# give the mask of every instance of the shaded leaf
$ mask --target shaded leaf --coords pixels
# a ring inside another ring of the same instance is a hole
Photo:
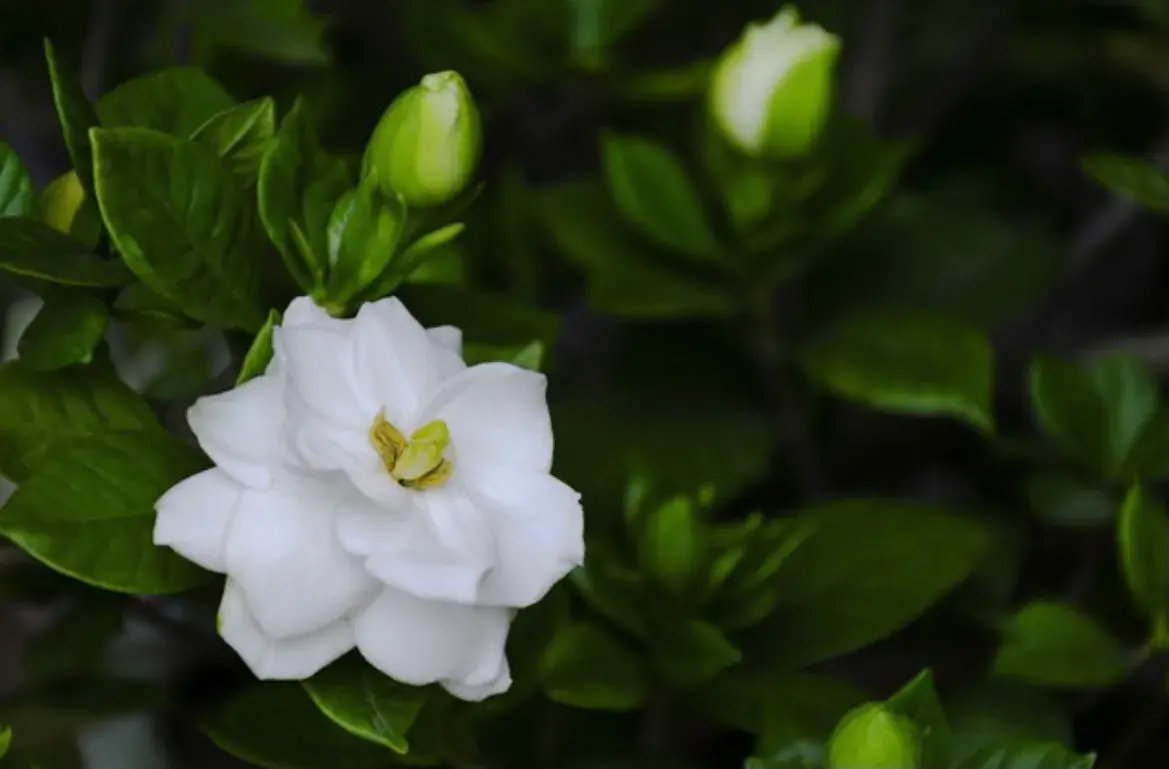
[[[1082,687],[1110,686],[1126,675],[1128,664],[1125,652],[1103,627],[1065,603],[1035,602],[1022,608],[1005,624],[1003,641],[994,660],[994,672],[998,675],[1049,686]]]
[[[188,138],[209,119],[232,106],[235,102],[222,86],[200,69],[193,67],[173,67],[141,76],[121,84],[101,97],[95,108],[102,127],[134,126],[151,129],[177,137]]]

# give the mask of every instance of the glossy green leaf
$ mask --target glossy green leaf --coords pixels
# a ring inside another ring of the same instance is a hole
[[[1163,503],[1150,492],[1138,485],[1132,487],[1121,508],[1118,523],[1117,537],[1120,561],[1125,580],[1132,595],[1148,615],[1163,626],[1169,621],[1169,523]]]
[[[884,706],[891,712],[906,717],[916,725],[920,734],[922,760],[925,766],[946,766],[951,760],[953,738],[951,730],[936,691],[931,671],[925,670],[887,699]]]
[[[121,84],[101,97],[95,106],[102,127],[132,126],[151,129],[176,137],[187,138],[212,117],[234,105],[234,101],[222,86],[200,69],[193,67],[174,67],[138,77]]]
[[[265,373],[267,368],[273,357],[273,328],[281,323],[281,314],[275,310],[271,310],[265,322],[254,339],[245,357],[236,381],[237,386]]]
[[[407,733],[417,717],[425,701],[425,689],[399,684],[374,668],[357,654],[349,654],[304,682],[304,686],[317,707],[336,724],[359,737],[381,744],[400,754],[408,752]]]
[[[35,372],[18,360],[0,365],[0,474],[16,482],[22,482],[62,448],[94,435],[109,431],[158,430],[158,422],[145,400],[119,380],[108,365],[93,364],[54,372]]]
[[[320,146],[303,102],[299,99],[283,120],[274,138],[268,145],[261,162],[258,183],[259,213],[267,234],[282,256],[290,272],[301,287],[308,292],[324,287],[328,268],[327,224],[337,201],[351,184],[344,161],[326,154]]]
[[[367,290],[360,292],[360,301],[373,301],[390,294],[405,280],[417,280],[419,273],[424,271],[431,259],[441,256],[466,227],[463,223],[452,223],[423,236],[406,247],[390,264],[378,279],[372,282]]]
[[[22,277],[32,278],[65,285],[101,288],[117,287],[130,282],[133,276],[122,262],[102,259],[92,254],[91,248],[35,219],[21,217],[0,218],[0,269]]]
[[[327,229],[327,241],[329,273],[325,294],[328,302],[344,307],[373,286],[396,261],[398,246],[406,222],[407,210],[400,197],[395,199],[384,198],[375,183],[363,181],[358,187],[348,191],[339,199],[330,216]]]
[[[0,513],[0,531],[32,556],[60,572],[97,587],[134,594],[162,594],[182,591],[205,582],[209,575],[169,549],[154,546],[155,503],[172,486],[207,467],[202,455],[161,431],[138,430],[130,432],[109,432],[57,445],[29,478],[25,479]]]
[[[95,109],[83,91],[76,77],[55,50],[50,41],[46,38],[44,45],[55,107],[67,150],[82,187],[90,193],[93,188],[93,164],[90,145],[89,129],[97,125],[98,121]]]
[[[1147,161],[1140,158],[1101,154],[1087,157],[1082,163],[1086,173],[1112,192],[1131,199],[1150,209],[1160,212],[1169,212],[1169,176],[1155,167]]]
[[[275,132],[275,104],[269,96],[229,108],[214,115],[193,132],[191,139],[205,143],[212,147],[229,168],[249,184],[255,181],[264,151]]]
[[[326,767],[344,767],[348,769],[385,769],[390,763],[385,747],[356,737],[330,721],[314,704],[300,684],[293,682],[264,682],[251,685],[236,693],[202,720],[201,727],[214,743],[229,754],[266,769],[322,769]]]
[[[27,170],[13,149],[6,142],[0,141],[0,217],[34,216],[36,209],[31,182]]]
[[[96,192],[110,235],[126,263],[150,289],[177,303],[188,316],[200,321],[256,331],[265,320],[260,297],[260,263],[257,257],[257,233],[246,196],[213,151],[206,146],[143,128],[93,129]]]
[[[627,221],[657,243],[684,254],[705,260],[717,258],[722,248],[709,226],[700,197],[685,169],[670,150],[648,139],[610,134],[605,137],[603,144],[604,163],[609,190],[620,213]]]
[[[35,370],[47,370],[58,369],[78,363],[89,363],[93,358],[94,350],[103,339],[109,318],[109,311],[104,302],[87,292],[76,290],[66,291],[60,290],[46,295],[44,305],[27,328],[18,343],[18,354],[24,365]]]
[[[751,631],[751,652],[770,666],[800,667],[858,649],[907,625],[972,573],[985,555],[990,537],[983,526],[968,517],[914,504],[877,500],[853,500],[827,504],[800,512],[799,518],[815,523],[815,530],[786,560],[775,579],[780,600],[769,618]]]
[[[581,622],[563,627],[541,657],[541,673],[543,689],[552,700],[575,707],[604,710],[632,710],[642,703],[647,693],[647,683],[645,671],[635,652],[596,624]]]
[[[1111,686],[1127,673],[1128,661],[1125,652],[1103,627],[1071,606],[1050,602],[1034,602],[1022,608],[1005,624],[1003,639],[994,662],[994,672],[998,675],[1047,686],[1078,687]]]
[[[941,315],[876,311],[854,315],[805,339],[800,348],[800,360],[807,375],[820,385],[841,396],[879,409],[919,415],[951,415],[985,431],[993,429],[991,402],[994,363],[990,342],[982,332],[961,322]]]

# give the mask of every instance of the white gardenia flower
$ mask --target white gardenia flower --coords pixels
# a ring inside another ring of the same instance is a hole
[[[425,330],[396,298],[366,304],[352,321],[332,318],[305,297],[292,302],[274,336],[275,356],[266,373],[229,392],[200,399],[189,412],[191,428],[216,466],[179,484],[158,501],[155,540],[206,568],[229,575],[219,615],[220,633],[261,679],[305,679],[353,648],[391,678],[414,686],[437,682],[460,699],[477,700],[505,691],[511,682],[504,646],[514,610],[533,604],[583,559],[583,520],[578,493],[550,475],[553,441],[543,375],[501,362],[467,366],[461,358],[461,331],[450,326]]]

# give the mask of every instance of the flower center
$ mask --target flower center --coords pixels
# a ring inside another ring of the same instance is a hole
[[[385,418],[384,412],[379,412],[369,432],[371,442],[388,473],[401,485],[408,488],[423,489],[438,487],[445,483],[453,472],[453,464],[443,455],[450,442],[449,430],[443,420],[434,420],[414,431],[408,439]]]

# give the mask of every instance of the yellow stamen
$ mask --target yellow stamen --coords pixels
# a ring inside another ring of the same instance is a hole
[[[450,442],[449,430],[443,421],[435,420],[414,431],[408,440],[385,418],[384,413],[379,413],[370,431],[370,439],[388,473],[403,486],[416,489],[434,488],[446,482],[453,472],[453,464],[443,456]]]
[[[379,412],[369,432],[371,442],[388,472],[392,473],[407,443],[403,435],[386,419],[384,412]]]

